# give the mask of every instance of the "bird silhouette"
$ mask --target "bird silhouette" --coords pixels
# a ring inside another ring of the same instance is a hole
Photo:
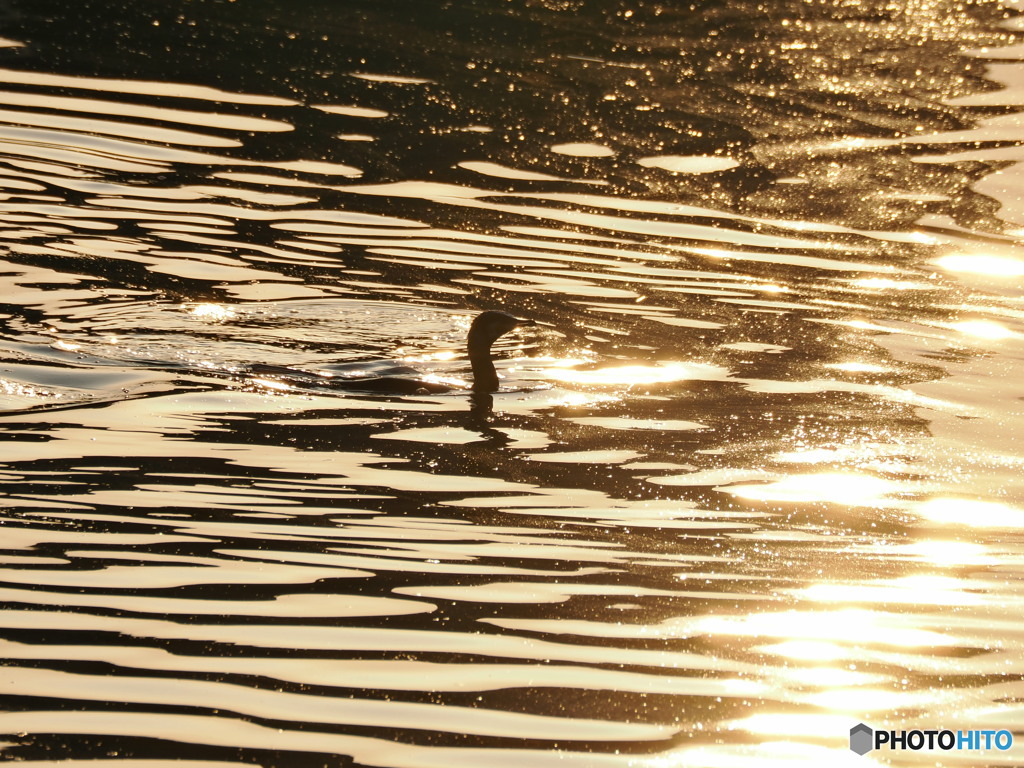
[[[249,367],[252,373],[286,378],[297,383],[356,391],[393,394],[432,394],[452,391],[455,387],[441,382],[425,380],[414,369],[402,367],[391,371],[386,375],[352,378],[316,376],[312,381],[310,373],[286,367],[256,364]],[[474,319],[469,329],[466,347],[472,370],[472,383],[470,389],[476,393],[490,393],[499,390],[499,379],[492,358],[491,347],[498,338],[518,327],[536,325],[535,321],[516,317],[506,312],[489,310],[481,313]]]

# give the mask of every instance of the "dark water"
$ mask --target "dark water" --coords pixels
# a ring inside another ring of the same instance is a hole
[[[668,3],[565,0],[352,2],[8,0],[0,5],[0,478],[1,756],[36,766],[73,761],[97,768],[215,768],[223,766],[485,766],[1020,765],[1024,760],[1024,403],[1024,8],[1013,2]],[[474,312],[500,308],[538,321],[496,345],[501,392],[392,395],[254,373],[254,363],[362,377],[407,364],[440,381],[466,382],[463,338]],[[1009,730],[1018,740],[1010,750],[851,753],[848,732],[858,722],[889,728]]]

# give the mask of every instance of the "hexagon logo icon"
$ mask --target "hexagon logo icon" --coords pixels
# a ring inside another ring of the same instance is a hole
[[[870,726],[860,723],[850,729],[850,749],[859,755],[863,755],[873,749],[873,730]]]

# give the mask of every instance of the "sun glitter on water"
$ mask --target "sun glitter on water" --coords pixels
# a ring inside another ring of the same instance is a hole
[[[668,362],[651,365],[629,365],[592,369],[579,369],[557,366],[547,372],[548,377],[561,382],[588,385],[625,386],[629,387],[694,380],[721,380],[729,373],[722,367],[701,363]]]
[[[210,322],[224,322],[233,319],[236,313],[231,307],[220,304],[212,303],[198,303],[196,304],[183,304],[181,308],[195,318]]]

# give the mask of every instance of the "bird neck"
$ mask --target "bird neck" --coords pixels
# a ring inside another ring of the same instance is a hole
[[[499,382],[497,374],[490,356],[490,344],[473,338],[467,346],[473,374],[473,387],[474,391],[492,392],[498,389]]]

